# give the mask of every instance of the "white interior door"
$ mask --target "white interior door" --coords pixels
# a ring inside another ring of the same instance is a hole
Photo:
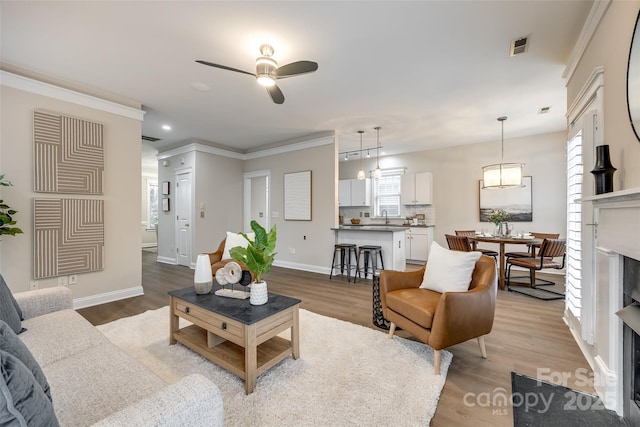
[[[192,199],[191,195],[192,181],[192,175],[190,171],[182,172],[176,174],[176,189],[175,193],[176,215],[176,240],[177,264],[190,267],[191,265],[191,253],[192,231],[191,223],[192,213]]]
[[[270,170],[259,171],[249,172],[244,174],[244,232],[251,232],[250,224],[251,220],[255,220],[269,231],[270,221],[270,216],[269,212],[270,206]]]

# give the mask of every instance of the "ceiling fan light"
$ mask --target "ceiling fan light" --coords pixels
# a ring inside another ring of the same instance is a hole
[[[258,74],[256,77],[258,83],[263,86],[268,87],[274,86],[276,82],[274,78],[273,78],[267,74]]]

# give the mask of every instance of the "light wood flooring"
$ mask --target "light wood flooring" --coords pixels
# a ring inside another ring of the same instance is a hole
[[[485,339],[488,357],[482,360],[476,339],[449,348],[454,357],[431,426],[513,426],[512,407],[486,404],[500,395],[511,395],[511,371],[539,378],[538,372],[556,373],[556,377],[563,373],[569,379],[562,385],[594,394],[592,382],[586,384],[580,379],[587,375],[592,379],[593,373],[562,319],[564,300],[540,301],[523,295],[499,290],[493,331]],[[355,285],[339,275],[330,281],[326,275],[274,267],[266,279],[269,286],[269,291],[302,299],[301,308],[317,313],[377,329],[371,324],[371,280],[359,281]],[[192,285],[193,271],[185,267],[162,264],[155,261],[156,254],[143,250],[143,267],[142,278],[145,295],[79,310],[94,326],[168,305],[168,291]],[[564,280],[558,276],[541,276],[554,280]],[[410,338],[405,332],[399,331],[397,335]],[[393,396],[380,396],[381,399],[393,399]]]

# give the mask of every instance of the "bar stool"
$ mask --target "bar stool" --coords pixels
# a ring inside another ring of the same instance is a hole
[[[354,284],[357,270],[357,259],[356,244],[349,244],[343,243],[341,244],[334,244],[334,252],[331,269],[330,275],[330,279],[332,279],[334,269],[340,268],[341,274],[344,274],[345,264],[346,260],[347,278],[350,283],[350,274],[352,267],[354,270]],[[356,259],[356,264],[352,266],[351,259],[352,253]],[[336,257],[339,253],[340,258],[340,262],[336,264]]]
[[[382,254],[382,247],[377,245],[361,245],[358,249],[357,263],[356,266],[357,274],[360,278],[360,273],[363,272],[365,280],[370,272],[373,278],[377,272],[384,269],[384,264]],[[360,268],[361,257],[364,253],[364,266]],[[378,257],[382,268],[378,269],[377,261]],[[371,269],[369,266],[369,260],[371,263]],[[354,276],[354,284],[356,280]]]

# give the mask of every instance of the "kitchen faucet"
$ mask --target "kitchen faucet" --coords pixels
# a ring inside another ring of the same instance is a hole
[[[389,222],[387,212],[386,210],[383,210],[382,213],[384,215],[385,219],[385,224],[389,224]]]

